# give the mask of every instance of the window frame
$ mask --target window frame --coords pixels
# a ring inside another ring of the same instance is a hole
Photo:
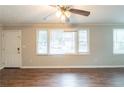
[[[60,56],[58,55],[63,56],[65,55],[70,56],[76,56],[85,55],[89,55],[90,53],[90,42],[89,44],[90,40],[90,36],[89,29],[85,28],[87,29],[81,28],[83,29],[78,29],[74,31],[65,31],[65,29],[57,29],[59,30],[63,30],[65,32],[76,32],[75,35],[75,53],[71,53],[59,54],[50,54],[50,35],[52,30],[58,30],[56,29],[37,29],[36,32],[36,50],[35,48],[36,52],[36,55],[41,56]],[[39,54],[38,52],[38,48],[37,50],[38,46],[38,35],[39,31],[43,31],[46,30],[47,32],[47,36],[48,34],[47,39],[47,53],[45,54]],[[78,34],[79,36],[79,30],[86,30],[87,32],[87,42],[88,46],[87,44],[88,50],[88,52],[79,52],[79,42],[78,38],[79,40]]]
[[[113,30],[113,54],[116,55],[124,55],[124,51],[123,53],[118,52],[115,50],[115,46],[118,46],[117,45],[117,34],[116,35],[116,41],[114,40],[115,36],[114,38],[115,34],[115,32],[116,34],[118,29],[119,30],[124,30],[124,28],[116,28],[114,29]],[[116,45],[115,44],[116,42]]]

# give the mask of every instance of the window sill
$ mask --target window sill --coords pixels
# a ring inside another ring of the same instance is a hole
[[[90,55],[90,53],[82,53],[78,54],[37,54],[37,56],[81,56]]]
[[[124,53],[113,53],[113,55],[124,55]]]

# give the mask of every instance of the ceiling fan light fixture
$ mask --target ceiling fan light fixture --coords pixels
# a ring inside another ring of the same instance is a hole
[[[68,20],[71,15],[69,11],[61,9],[62,8],[57,8],[56,15],[57,17],[61,19],[62,22],[64,22],[67,18]]]
[[[60,9],[58,9],[56,13],[56,16],[59,17],[63,14],[62,13]]]
[[[56,9],[56,16],[62,20],[60,21],[65,21],[69,22],[70,21],[70,17],[72,13],[75,14],[77,14],[83,16],[89,16],[90,15],[90,11],[86,11],[81,9],[76,9],[69,5],[70,6],[64,5],[51,5],[52,7],[56,7],[57,11]]]
[[[71,15],[69,11],[65,11],[65,16],[69,18]]]
[[[61,20],[63,23],[66,19],[66,16],[65,15],[61,15]]]

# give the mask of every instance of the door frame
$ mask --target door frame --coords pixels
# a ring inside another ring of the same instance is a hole
[[[8,32],[20,32],[20,54],[21,52],[20,57],[20,62],[18,67],[21,68],[22,66],[22,31],[20,30],[3,30],[2,37],[2,42],[3,40],[2,45],[3,43],[2,49],[3,50],[2,53],[3,51],[2,55],[3,55],[2,59],[3,57],[4,67],[6,67],[5,62],[5,55],[6,57],[5,52],[5,42],[4,44],[5,40],[5,35],[4,34]]]

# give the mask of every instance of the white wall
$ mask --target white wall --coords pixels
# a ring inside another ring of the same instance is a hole
[[[45,67],[83,67],[110,67],[123,66],[124,68],[124,55],[113,55],[113,28],[124,28],[124,25],[68,25],[50,24],[43,24],[39,26],[7,26],[3,28],[6,30],[22,30],[22,65],[25,66],[33,66],[40,67],[38,66]],[[64,56],[38,56],[36,53],[36,29],[41,28],[57,28],[55,27],[60,28],[89,28],[90,30],[90,53],[89,55],[71,56],[72,55]]]

